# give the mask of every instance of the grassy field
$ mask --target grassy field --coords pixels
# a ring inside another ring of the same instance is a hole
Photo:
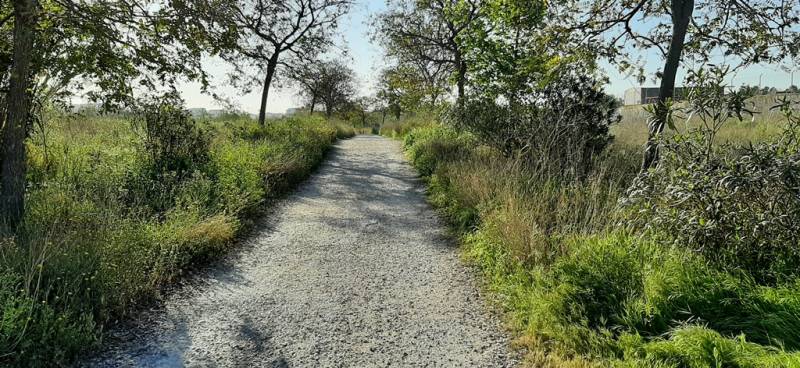
[[[429,184],[429,199],[448,218],[462,241],[465,257],[481,269],[493,297],[506,311],[506,322],[517,337],[516,344],[527,352],[524,365],[534,367],[800,367],[800,284],[795,281],[759,282],[752,273],[722,266],[701,253],[663,233],[631,226],[628,217],[639,215],[622,201],[638,172],[641,146],[646,136],[643,118],[637,118],[638,111],[624,111],[625,120],[613,129],[617,140],[598,161],[589,178],[543,177],[529,170],[524,163],[505,157],[479,143],[471,136],[436,123],[420,121],[386,127],[383,134],[402,138],[409,159]],[[726,124],[719,136],[732,143],[747,144],[755,140],[769,140],[780,134],[780,123],[770,119],[753,122]]]
[[[253,120],[236,116],[185,124],[183,131],[160,133],[154,128],[147,129],[125,117],[49,115],[45,131],[37,130],[28,142],[30,182],[24,226],[15,233],[0,238],[0,365],[55,366],[66,364],[99,341],[104,327],[157,297],[161,289],[189,269],[225,251],[261,208],[265,200],[285,192],[312,171],[334,140],[354,135],[353,128],[335,127],[318,118],[294,118],[271,121],[266,127],[259,127]]]

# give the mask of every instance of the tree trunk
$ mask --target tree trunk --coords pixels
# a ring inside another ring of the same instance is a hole
[[[659,136],[664,132],[669,112],[666,104],[667,100],[673,98],[677,72],[680,65],[683,50],[688,28],[693,14],[694,6],[694,0],[672,0],[672,7],[673,32],[670,45],[664,67],[659,94],[655,107],[655,113],[649,124],[648,140],[645,146],[642,171],[646,171],[657,165],[660,158]]]
[[[36,0],[14,0],[14,20],[13,61],[7,98],[7,113],[6,122],[2,132],[2,146],[1,150],[2,166],[0,170],[0,210],[2,210],[2,221],[11,228],[17,227],[24,214],[24,199],[26,183],[26,157],[25,142],[27,123],[29,119],[29,89],[36,21],[38,6]]]
[[[268,97],[270,86],[276,70],[278,62],[279,53],[276,51],[270,59],[268,60],[267,71],[264,83],[261,102],[260,109],[259,117],[259,121],[258,121],[261,126],[264,126],[266,122],[266,110]]]
[[[316,96],[313,96],[311,102],[310,106],[310,110],[309,115],[313,115],[315,109],[316,103]]]
[[[326,102],[325,105],[325,110],[326,118],[328,121],[332,117],[333,109],[332,103],[328,102]]]
[[[459,104],[462,104],[464,99],[467,67],[460,54],[456,54],[457,78],[457,100]]]

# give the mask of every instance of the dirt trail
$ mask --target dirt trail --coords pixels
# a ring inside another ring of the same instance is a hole
[[[496,317],[489,313],[477,289],[473,273],[459,262],[458,252],[431,207],[425,202],[423,188],[412,170],[404,161],[397,142],[374,136],[361,136],[338,143],[322,168],[272,213],[266,226],[236,253],[200,279],[165,300],[164,308],[146,317],[143,327],[117,333],[111,347],[83,365],[101,367],[243,367],[417,367],[504,367],[514,365],[509,343]]]

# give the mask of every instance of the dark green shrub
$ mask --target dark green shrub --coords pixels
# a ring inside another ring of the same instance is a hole
[[[720,128],[732,119],[740,119],[748,112],[743,93],[725,93],[721,87],[728,69],[712,68],[708,71],[691,72],[688,80],[695,84],[690,88],[687,107],[673,109],[683,110],[700,121],[697,128],[684,135],[679,135],[663,140],[661,162],[657,168],[640,176],[630,190],[628,203],[632,204],[631,223],[638,227],[647,229],[683,247],[700,253],[722,267],[743,270],[760,282],[772,283],[793,278],[800,274],[797,267],[800,263],[800,152],[798,148],[798,135],[800,120],[796,114],[796,104],[786,101],[780,106],[788,121],[783,136],[776,140],[760,142],[743,147],[716,144],[715,137]]]
[[[128,184],[130,200],[142,203],[158,212],[162,212],[174,204],[175,193],[183,181],[193,176],[195,171],[202,170],[209,161],[210,135],[204,130],[200,128],[184,109],[167,99],[165,101],[143,103],[139,110],[137,118],[134,123],[141,135],[141,144],[142,152],[146,159],[141,162],[139,169],[131,173]]]
[[[761,143],[735,151],[725,148],[714,148],[707,160],[698,159],[706,150],[695,138],[683,137],[674,140],[665,147],[663,160],[658,168],[640,177],[630,191],[628,203],[632,204],[631,221],[635,226],[652,230],[682,246],[698,252],[724,267],[744,270],[763,282],[774,282],[798,275],[797,265],[800,260],[800,159],[800,154],[787,149],[781,142]]]
[[[520,155],[526,157],[535,167],[553,172],[573,172],[584,175],[592,165],[593,158],[605,149],[612,139],[609,133],[609,126],[619,121],[620,117],[617,111],[619,104],[613,97],[604,93],[590,77],[565,74],[556,81],[532,93],[521,100],[501,103],[495,100],[487,99],[469,101],[451,111],[449,119],[455,126],[473,133],[482,142],[500,150],[508,156]]]

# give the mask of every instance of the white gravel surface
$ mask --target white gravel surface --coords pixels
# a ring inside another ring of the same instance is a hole
[[[398,142],[375,136],[361,136],[338,143],[318,172],[285,199],[241,249],[165,299],[161,308],[138,318],[138,327],[113,331],[105,349],[79,365],[102,367],[506,367],[515,365],[514,356],[509,350],[509,339],[479,293],[474,273],[459,260],[458,250],[424,197],[424,188],[411,167],[404,161]]]

